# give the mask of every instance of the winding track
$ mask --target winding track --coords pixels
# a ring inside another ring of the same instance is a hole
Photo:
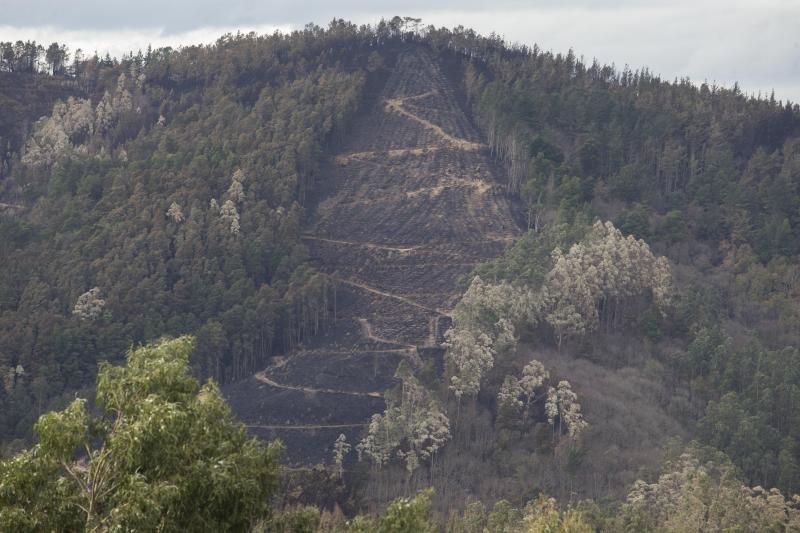
[[[433,131],[444,140],[450,143],[457,149],[472,151],[485,149],[486,145],[482,143],[472,142],[462,138],[455,137],[447,133],[439,126],[407,110],[404,106],[405,101],[425,98],[437,93],[434,90],[421,94],[403,98],[395,98],[387,99],[383,102],[388,110],[399,113],[404,116],[419,123],[424,127]]]
[[[404,303],[432,313],[435,313],[444,316],[449,317],[451,313],[437,309],[433,309],[403,296],[378,289],[357,281],[341,278],[330,274],[328,277],[339,283],[355,287],[359,289],[382,297],[395,299]]]
[[[365,248],[393,251],[404,253],[408,253],[418,248],[417,246],[405,247],[389,246],[372,243],[348,241],[333,239],[327,239],[322,237],[310,235],[303,235],[300,239],[307,240],[314,240],[336,244],[367,247]]]
[[[307,425],[246,425],[247,428],[273,430],[299,430],[303,431],[325,429],[341,429],[358,428],[366,426],[368,423],[356,423],[354,424],[329,424]]]
[[[340,394],[364,397],[382,397],[382,392],[364,392],[343,390],[329,389],[323,388],[323,389],[300,386],[281,384],[270,378],[268,374],[268,370],[264,370],[256,373],[254,377],[258,380],[271,386],[282,389],[301,391],[310,394]],[[310,424],[308,427],[312,427]]]
[[[359,119],[343,152],[333,157],[321,185],[322,193],[303,238],[316,268],[337,283],[337,321],[327,336],[315,340],[248,379],[225,390],[233,408],[252,433],[266,438],[280,437],[289,443],[289,458],[293,465],[327,460],[335,437],[343,432],[353,444],[371,414],[383,409],[382,390],[392,386],[396,365],[404,358],[417,368],[437,352],[458,296],[455,282],[476,264],[498,255],[519,234],[483,144],[456,102],[445,78],[428,55],[417,48],[400,55],[379,100],[369,113]]]

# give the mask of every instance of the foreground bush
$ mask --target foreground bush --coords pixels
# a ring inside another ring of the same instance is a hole
[[[42,415],[35,427],[40,444],[0,464],[0,531],[220,531],[249,529],[256,520],[270,517],[268,501],[276,485],[279,468],[277,464],[279,444],[264,444],[247,437],[244,426],[236,421],[213,381],[202,386],[191,376],[188,361],[195,339],[181,336],[129,351],[126,366],[101,365],[97,382],[97,413],[91,412],[85,399],[75,399],[65,410]]]

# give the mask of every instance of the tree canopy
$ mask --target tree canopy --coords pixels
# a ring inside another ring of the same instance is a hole
[[[180,337],[129,350],[125,366],[102,364],[98,374],[96,404],[93,408],[85,399],[76,399],[62,411],[43,414],[34,428],[40,440],[37,445],[0,464],[0,529],[11,531],[156,531],[239,531],[270,515],[270,496],[277,486],[280,445],[263,443],[247,436],[243,426],[235,421],[216,384],[210,381],[201,386],[191,375],[188,360],[195,341],[190,337]]]

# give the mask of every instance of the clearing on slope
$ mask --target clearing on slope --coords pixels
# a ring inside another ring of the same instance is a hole
[[[320,186],[321,191],[303,237],[315,266],[336,284],[336,321],[328,331],[249,379],[226,389],[232,406],[254,433],[267,438],[281,437],[289,446],[289,461],[295,464],[328,461],[335,438],[342,432],[355,443],[363,425],[384,406],[380,392],[392,386],[394,373],[401,359],[419,367],[425,358],[441,356],[442,335],[449,323],[449,311],[458,299],[457,280],[479,263],[496,256],[520,233],[484,145],[457,103],[445,78],[425,51],[413,49],[400,54],[378,101],[358,122],[340,154],[334,155]]]

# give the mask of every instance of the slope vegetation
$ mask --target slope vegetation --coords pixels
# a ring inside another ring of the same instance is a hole
[[[431,57],[417,48],[401,53],[377,103],[357,122],[352,135],[328,167],[321,193],[304,238],[316,267],[336,283],[336,320],[329,334],[306,344],[249,379],[228,388],[227,394],[235,411],[259,437],[283,439],[287,443],[292,463],[324,461],[337,435],[344,432],[352,443],[371,415],[383,408],[382,391],[392,385],[395,367],[403,358],[417,367],[441,355],[439,346],[449,321],[449,313],[459,297],[455,282],[476,265],[498,255],[519,233],[509,205],[496,182],[486,148],[457,104],[450,87]]]

